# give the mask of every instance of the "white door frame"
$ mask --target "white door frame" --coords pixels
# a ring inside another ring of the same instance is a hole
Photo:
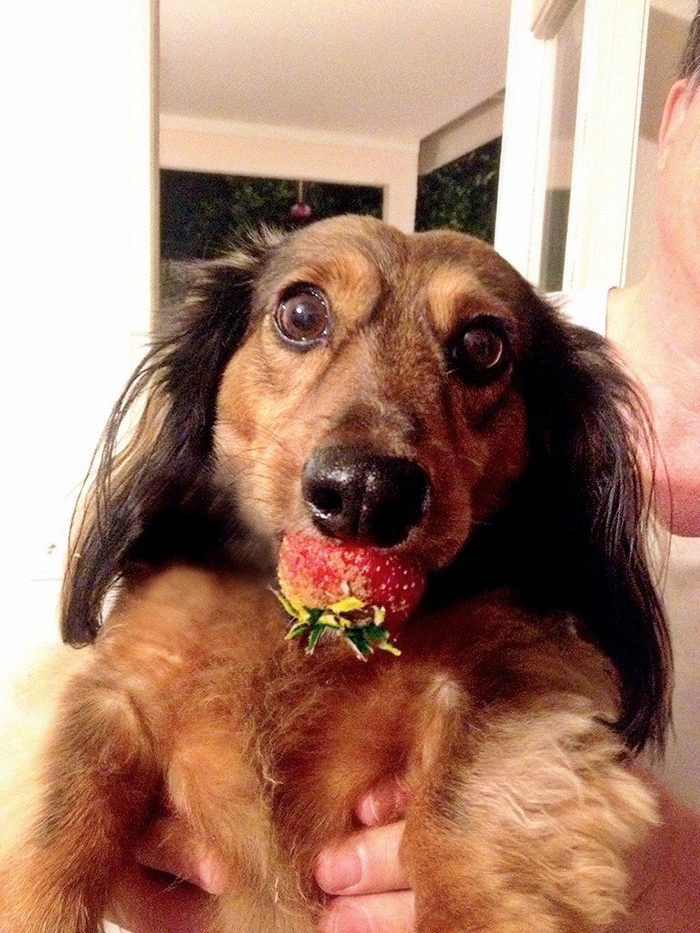
[[[573,290],[595,282],[624,283],[629,235],[649,7],[649,0],[586,0],[574,154],[573,173],[563,288]],[[560,26],[572,0],[525,0],[513,0],[511,21],[495,245],[497,249],[531,281],[539,282],[544,210],[549,154],[553,85],[557,38],[537,38],[532,30],[534,18],[541,34],[543,21]]]

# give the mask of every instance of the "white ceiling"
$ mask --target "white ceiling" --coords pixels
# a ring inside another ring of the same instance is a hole
[[[161,0],[161,73],[160,106],[162,113],[419,141],[504,88],[510,0],[242,0]]]

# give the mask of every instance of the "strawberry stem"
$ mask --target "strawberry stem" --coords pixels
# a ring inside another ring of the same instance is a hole
[[[376,649],[384,650],[398,657],[401,652],[390,641],[390,633],[384,626],[385,611],[382,607],[367,606],[355,597],[347,597],[324,608],[308,608],[276,592],[277,597],[288,615],[294,620],[286,636],[286,640],[307,636],[306,652],[312,655],[322,635],[329,634],[344,639],[359,659],[364,660]]]

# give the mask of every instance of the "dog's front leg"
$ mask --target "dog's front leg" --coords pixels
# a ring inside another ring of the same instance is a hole
[[[285,933],[301,929],[285,922],[281,900],[288,880],[280,865],[267,805],[253,761],[255,752],[233,689],[227,702],[216,712],[212,703],[198,707],[194,697],[176,728],[176,737],[167,766],[163,794],[167,807],[185,819],[195,837],[204,840],[225,867],[228,885],[223,895],[213,900],[202,922],[209,933]]]
[[[24,814],[15,813],[13,819],[25,825],[4,842],[0,870],[0,930],[15,933],[95,933],[100,927],[110,890],[130,846],[145,821],[158,786],[158,772],[153,749],[138,712],[127,694],[112,682],[106,680],[90,665],[68,680],[58,698],[53,720],[35,756],[36,772],[24,778],[35,786],[14,789],[32,802]]]
[[[597,721],[582,699],[558,697],[558,703],[498,717],[493,721],[462,720],[463,738],[452,726],[441,740],[445,759],[416,785],[416,794],[408,814],[403,853],[416,889],[417,929],[422,933],[579,933],[607,926],[623,911],[626,881],[625,856],[655,819],[654,801],[621,762],[623,748],[608,728]]]

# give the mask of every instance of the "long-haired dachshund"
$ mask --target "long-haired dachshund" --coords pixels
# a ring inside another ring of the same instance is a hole
[[[645,555],[647,509],[637,460],[645,425],[636,394],[601,338],[566,321],[488,246],[465,235],[444,231],[406,236],[374,220],[343,216],[283,236],[266,233],[226,258],[204,264],[177,326],[149,353],[115,408],[76,532],[65,587],[63,635],[73,645],[37,675],[36,694],[51,688],[53,700],[10,791],[0,830],[0,929],[5,933],[92,933],[99,928],[113,881],[139,834],[160,807],[178,814],[225,859],[234,882],[206,923],[214,933],[311,933],[323,904],[311,868],[318,850],[352,830],[353,804],[389,775],[399,775],[411,790],[402,855],[414,886],[419,933],[580,933],[610,923],[624,903],[625,857],[656,817],[653,802],[624,762],[648,742],[661,740],[667,719],[668,643]],[[280,539],[289,532],[366,542],[428,573],[428,586],[421,604],[395,637],[400,657],[377,651],[363,664],[340,639],[322,639],[312,655],[285,637],[288,621],[273,591]]]

